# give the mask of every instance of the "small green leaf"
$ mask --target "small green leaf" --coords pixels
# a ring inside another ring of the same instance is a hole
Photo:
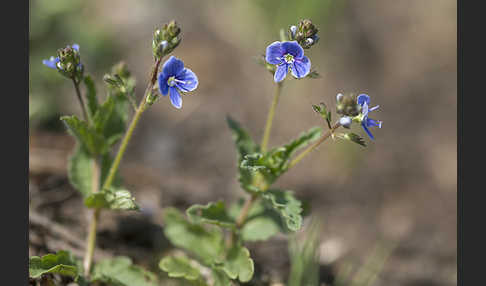
[[[235,221],[227,214],[224,203],[221,201],[216,202],[211,202],[206,205],[207,206],[196,204],[187,209],[186,213],[190,220],[195,223],[205,223],[214,224],[222,227],[231,228],[235,228]]]
[[[115,105],[115,101],[113,97],[109,96],[106,100],[98,109],[94,115],[93,120],[94,126],[96,131],[100,134],[104,134],[104,131],[106,126],[108,122],[113,113]]]
[[[90,154],[95,155],[101,154],[104,150],[104,139],[102,135],[97,133],[95,130],[89,127],[88,123],[77,118],[77,117],[73,115],[71,116],[62,116],[61,119],[66,125],[68,128],[70,133],[75,137],[82,147],[86,149]]]
[[[322,78],[321,77],[321,75],[315,70],[311,71],[306,77],[312,79]]]
[[[250,254],[247,248],[240,246],[235,246],[229,250],[225,260],[221,266],[218,266],[227,274],[229,278],[234,279],[238,278],[240,282],[246,282],[250,281],[253,276],[254,270],[254,265],[253,261],[250,257]]]
[[[185,218],[181,212],[174,208],[167,208],[164,213],[164,223],[165,221],[164,233],[174,246],[184,249],[198,257],[202,263],[209,266],[221,257],[224,250],[223,235],[220,229],[207,229],[198,224],[194,224],[185,219]]]
[[[78,272],[77,263],[74,257],[67,251],[59,251],[55,254],[48,254],[41,257],[33,256],[29,258],[29,278],[37,278],[45,274],[50,273],[54,273],[75,278],[79,277],[78,276]]]
[[[167,272],[169,277],[174,278],[183,278],[187,280],[197,280],[201,278],[199,270],[191,265],[191,261],[187,258],[182,256],[178,257],[170,256],[166,256],[159,262],[159,266],[163,271]]]
[[[92,117],[96,114],[98,107],[97,95],[96,91],[95,84],[90,75],[85,75],[84,79],[84,83],[86,87],[86,91],[87,103],[90,116]]]
[[[108,189],[94,194],[90,194],[89,196],[85,198],[85,206],[92,208],[105,208],[115,210],[139,210],[139,206],[135,204],[135,199],[128,190],[120,189]]]
[[[257,144],[256,144],[246,131],[241,127],[239,123],[228,116],[227,118],[227,122],[232,132],[233,139],[235,143],[238,152],[237,157],[238,163],[239,177],[238,179],[242,188],[247,191],[252,192],[256,192],[261,191],[254,186],[253,187],[254,178],[255,174],[246,168],[241,166],[242,162],[246,155],[259,152],[261,147]]]
[[[231,285],[231,282],[229,278],[223,270],[219,269],[214,269],[213,267],[212,272],[212,277],[214,281],[213,282],[211,285],[216,286],[227,286]]]
[[[277,216],[277,220],[274,216],[266,215],[262,215],[247,220],[243,227],[240,229],[241,237],[244,241],[264,241],[268,239],[281,231],[281,225]]]
[[[92,282],[103,282],[111,285],[122,286],[154,286],[159,285],[156,278],[156,275],[140,267],[133,264],[130,258],[121,256],[113,258],[105,259],[94,265],[92,277]]]
[[[269,190],[263,193],[262,192],[262,197],[274,210],[278,212],[281,217],[284,221],[287,227],[291,231],[296,231],[300,229],[302,225],[302,203],[294,197],[292,191],[273,190]]]
[[[246,170],[253,177],[259,173],[263,175],[267,185],[271,185],[278,178],[287,171],[290,160],[297,150],[304,147],[308,144],[320,138],[322,130],[320,127],[313,127],[308,131],[301,134],[298,138],[283,146],[274,148],[263,154],[257,152],[245,155],[240,164],[240,169]]]
[[[85,197],[89,196],[92,191],[92,177],[94,158],[83,148],[78,145],[69,160],[68,167],[68,177],[73,187],[81,193]],[[112,162],[112,157],[108,154],[106,154],[101,156],[101,177],[100,186],[106,177]],[[113,186],[117,187],[121,185],[121,179],[117,171],[113,185]]]

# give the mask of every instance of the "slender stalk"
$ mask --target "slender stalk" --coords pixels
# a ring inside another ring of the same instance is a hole
[[[157,74],[162,58],[159,58],[155,63],[153,67],[150,79],[143,98],[140,103],[130,124],[125,134],[114,161],[111,166],[107,177],[101,189],[106,189],[110,188],[115,176],[117,170],[125,152],[129,142],[138,123],[142,114],[146,108],[146,98],[151,91],[157,79]],[[84,260],[85,275],[88,276],[90,272],[91,265],[93,260],[94,249],[96,248],[96,235],[97,227],[100,215],[100,209],[95,209],[92,214],[88,232],[86,253]],[[99,191],[100,169],[96,159],[93,168],[93,187],[92,192],[95,193]],[[76,91],[79,91],[78,87]]]
[[[86,241],[86,248],[83,266],[84,266],[85,276],[89,276],[90,271],[96,242],[96,231],[100,213],[100,209],[96,209],[90,211],[91,220],[90,221],[88,235]],[[92,171],[92,193],[96,193],[99,191],[100,177],[100,169],[97,158],[93,159]]]
[[[239,216],[236,221],[236,224],[237,228],[240,228],[244,223],[248,215],[249,211],[251,208],[251,207],[258,197],[257,195],[253,194],[252,194],[250,198],[246,200],[241,211]]]
[[[75,89],[78,100],[79,100],[83,115],[85,121],[89,122],[89,118],[87,113],[83,98],[82,98],[79,86],[79,82],[77,82],[73,77],[72,79]]]
[[[308,147],[290,162],[288,168],[289,169],[295,165],[316,148],[329,137],[332,135],[335,130],[341,126],[339,122],[337,122],[332,126],[330,130],[329,130],[317,141],[313,144]]]
[[[281,93],[282,86],[283,82],[279,82],[276,87],[275,92],[270,109],[268,115],[265,127],[264,134],[261,145],[262,152],[266,151],[269,139],[273,121],[277,104]]]
[[[111,166],[107,177],[103,185],[102,189],[106,189],[110,187],[112,183],[117,170],[125,152],[129,142],[138,123],[142,114],[146,108],[146,99],[148,95],[151,91],[156,81],[157,77],[157,72],[161,62],[162,57],[155,62],[152,72],[151,79],[148,85],[143,98],[140,103],[130,124],[127,131],[124,136],[119,149],[115,158]]]

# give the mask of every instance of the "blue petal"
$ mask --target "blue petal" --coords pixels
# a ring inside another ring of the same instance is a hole
[[[360,94],[357,98],[357,102],[359,105],[363,105],[366,102],[369,106],[370,101],[370,97],[368,95],[364,94]]]
[[[275,82],[279,82],[283,80],[286,76],[288,71],[288,65],[286,64],[279,64],[281,65],[277,65],[277,68],[274,75],[274,80]]]
[[[59,58],[57,56],[56,58],[52,57],[48,60],[45,59],[41,62],[48,67],[53,69],[57,69],[57,65],[56,67],[57,62],[59,62]]]
[[[276,65],[282,62],[282,57],[284,54],[284,52],[282,48],[282,43],[278,41],[275,41],[266,48],[266,52],[265,59],[268,63]]]
[[[163,73],[159,73],[158,78],[158,80],[159,90],[162,95],[165,96],[167,95],[169,86],[168,86],[167,82],[168,78],[163,75]]]
[[[177,88],[173,87],[170,87],[170,93],[169,95],[172,105],[178,109],[180,109],[182,106],[182,99]]]
[[[78,44],[74,44],[73,43],[72,48],[79,52],[79,45]]]
[[[165,77],[169,78],[171,76],[175,76],[179,73],[184,69],[184,63],[179,59],[173,56],[171,56],[164,64],[162,68],[162,73],[163,73]]]
[[[298,41],[291,41],[287,42],[283,42],[282,45],[282,49],[284,50],[284,54],[288,54],[287,53],[291,54],[294,58],[295,59],[302,59],[304,52],[303,48],[296,42]]]
[[[375,139],[374,138],[370,131],[365,124],[364,120],[361,125],[362,125],[363,128],[368,135],[371,139]]]
[[[369,112],[373,111],[379,108],[379,105],[375,106],[371,108],[369,108]]]
[[[363,115],[363,118],[366,120],[367,117],[369,112],[368,105],[365,101],[362,106],[362,111],[361,111]]]
[[[192,91],[196,89],[198,85],[198,79],[195,73],[191,70],[187,68],[184,68],[176,77],[176,78],[179,82],[175,83],[182,91],[187,92]]]
[[[373,119],[369,118],[367,118],[367,119],[366,125],[369,126],[375,126],[381,128],[382,123],[381,121],[377,121]]]
[[[297,78],[302,78],[308,75],[310,71],[311,65],[311,63],[309,59],[305,56],[301,59],[295,60],[293,64],[291,66],[291,71],[293,76]]]

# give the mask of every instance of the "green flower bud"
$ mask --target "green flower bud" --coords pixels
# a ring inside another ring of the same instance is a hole
[[[79,48],[73,48],[70,46],[65,47],[67,48],[59,49],[57,53],[58,55],[59,61],[56,66],[58,71],[65,76],[77,80],[75,81],[80,81],[83,76],[84,68],[82,64],[80,59]]]
[[[312,20],[306,19],[304,19],[299,21],[298,25],[296,30],[294,39],[305,49],[309,49],[310,47],[314,45],[318,42],[319,38],[317,35],[318,30],[311,21]]]
[[[166,24],[160,29],[156,29],[154,33],[152,44],[153,52],[155,58],[160,58],[165,56],[172,52],[179,44],[181,40],[180,35],[181,29],[173,19],[172,21]]]
[[[336,111],[337,113],[343,116],[348,116],[353,117],[359,115],[361,107],[357,102],[356,97],[355,95],[348,94],[344,95],[342,94],[338,94],[337,96],[337,100]]]

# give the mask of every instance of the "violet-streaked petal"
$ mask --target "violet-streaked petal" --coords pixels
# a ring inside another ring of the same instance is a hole
[[[277,65],[277,67],[274,76],[274,80],[275,82],[279,82],[283,80],[286,76],[288,71],[288,65],[284,63],[283,64]]]
[[[54,58],[52,55],[49,60],[44,59],[42,62],[43,64],[52,69],[57,69],[56,63],[57,64],[59,62],[59,58],[58,57]]]
[[[182,91],[187,92],[192,91],[196,89],[198,85],[198,79],[195,73],[191,70],[187,68],[185,68],[176,76],[176,80],[177,80],[176,84]]]
[[[180,109],[182,106],[182,99],[180,94],[176,87],[170,87],[169,90],[169,95],[172,105],[178,109]]]
[[[364,105],[362,104],[367,103],[369,106],[370,101],[370,97],[368,95],[364,94],[360,94],[357,98],[357,103],[360,105]]]
[[[73,43],[72,48],[78,52],[79,52],[79,48],[80,48],[78,44],[74,44]]]
[[[281,58],[284,54],[282,47],[282,43],[278,41],[275,41],[266,48],[266,52],[265,59],[268,63],[276,65],[282,62]]]
[[[365,119],[366,118],[367,118],[369,111],[368,107],[368,103],[366,102],[365,101],[362,105],[362,113]]]
[[[179,59],[173,56],[171,56],[164,64],[162,68],[162,73],[163,73],[165,77],[169,78],[171,76],[175,76],[184,69],[184,63]]]
[[[287,41],[289,42],[284,42],[282,43],[282,47],[284,54],[290,53],[288,54],[291,54],[294,58],[295,59],[301,59],[304,55],[304,51],[302,47],[296,42],[298,41]]]
[[[362,125],[363,128],[368,135],[371,139],[375,139],[374,138],[372,134],[365,124],[364,121],[363,121],[361,125]]]
[[[164,96],[166,96],[168,92],[168,89],[169,87],[167,82],[168,78],[164,76],[164,74],[163,73],[159,73],[158,77],[158,81],[159,89],[160,93]]]
[[[310,71],[311,65],[311,63],[309,59],[305,56],[301,59],[296,59],[292,65],[291,66],[291,71],[293,76],[297,78],[302,78],[308,75]]]
[[[373,119],[369,118],[367,118],[367,120],[366,125],[369,126],[375,126],[381,128],[381,121],[377,121]]]

